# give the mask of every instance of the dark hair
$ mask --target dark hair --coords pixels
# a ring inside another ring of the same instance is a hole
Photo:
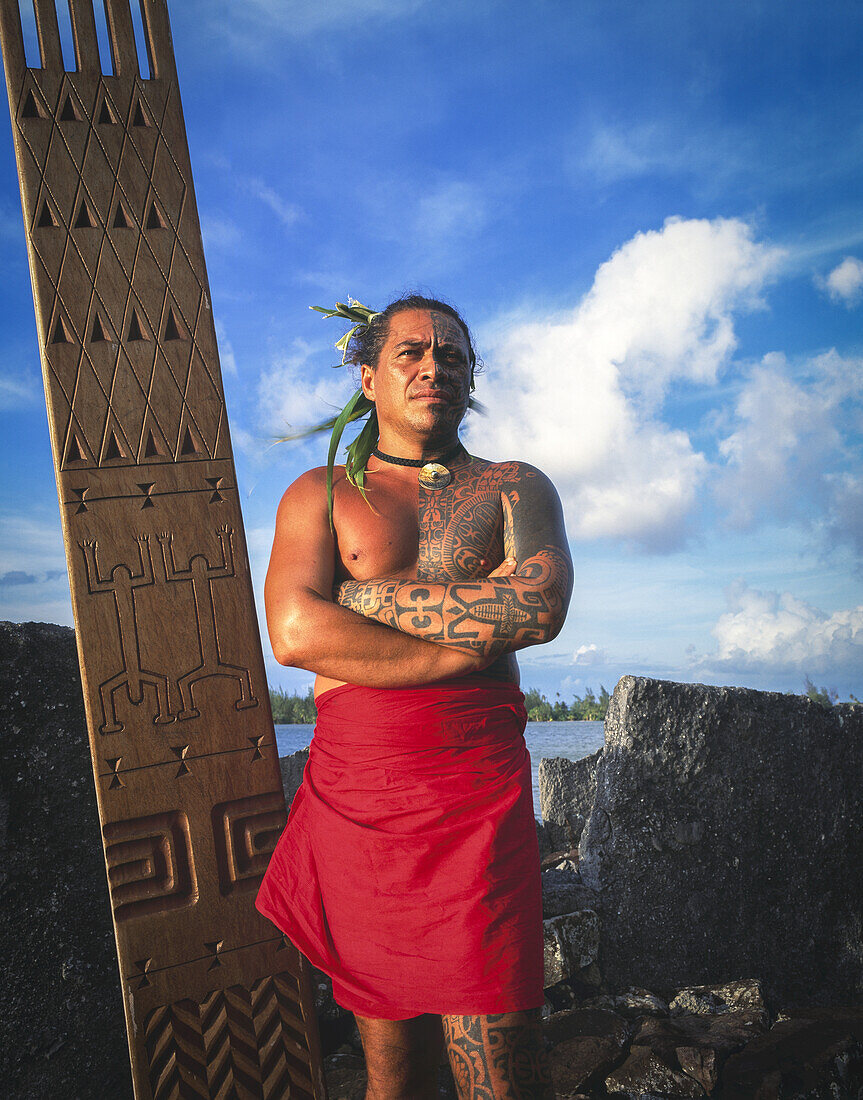
[[[478,363],[470,331],[466,323],[455,308],[446,302],[410,292],[394,300],[366,325],[358,329],[349,342],[344,362],[358,366],[364,363],[376,369],[382,349],[388,337],[391,317],[399,313],[412,310],[425,310],[445,313],[454,319],[463,330],[469,347],[469,360],[472,377],[477,367]]]

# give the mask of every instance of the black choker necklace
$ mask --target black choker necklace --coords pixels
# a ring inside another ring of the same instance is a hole
[[[390,455],[380,451],[377,447],[371,452],[374,456],[383,461],[391,464],[419,469],[418,479],[421,486],[427,489],[436,490],[446,487],[452,481],[452,473],[444,464],[458,453],[461,448],[460,441],[436,460],[416,459],[408,459]]]

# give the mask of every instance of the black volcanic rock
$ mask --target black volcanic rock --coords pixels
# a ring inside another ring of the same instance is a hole
[[[819,705],[804,697],[739,689],[688,685],[626,676],[617,684],[605,722],[605,748],[598,758],[595,799],[580,842],[579,869],[583,882],[599,894],[595,906],[600,918],[600,968],[608,987],[644,986],[666,995],[674,987],[727,983],[730,978],[758,974],[769,997],[786,1005],[853,1002],[863,996],[863,790],[863,707]]]
[[[0,984],[0,1076],[2,1095],[22,1100],[53,1098],[131,1100],[132,1088],[120,985],[74,635],[70,628],[37,623],[15,624],[0,623],[0,907],[0,956],[3,962],[3,980]]]

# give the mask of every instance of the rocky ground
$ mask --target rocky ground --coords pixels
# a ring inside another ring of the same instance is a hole
[[[624,678],[616,693],[604,751],[581,761],[544,761],[541,776],[546,997],[544,1025],[557,1097],[570,1100],[714,1097],[720,1100],[863,1100],[863,958],[861,904],[863,710],[840,707],[825,710],[783,697]],[[0,1095],[30,1100],[131,1100],[128,1055],[72,630],[44,624],[0,624],[0,954],[5,968],[0,990]],[[352,1017],[337,1009],[322,974],[316,992],[331,1100],[364,1097],[364,1067]],[[292,799],[306,757],[282,760],[286,796]],[[452,1078],[442,1066],[440,1096],[454,1098]]]
[[[792,1016],[769,1008],[758,981],[746,979],[722,986],[684,988],[668,1003],[649,991],[632,989],[618,995],[605,994],[581,999],[576,1007],[548,1012],[543,1025],[557,1100],[672,1100],[709,1097],[719,1100],[859,1100],[863,1095],[863,1007],[796,1009]],[[325,1060],[330,1100],[362,1100],[365,1094],[365,1076],[358,1038],[353,1031]],[[440,1097],[455,1098],[453,1082],[446,1067],[441,1066]],[[548,992],[558,999],[568,996],[570,991],[559,988]]]

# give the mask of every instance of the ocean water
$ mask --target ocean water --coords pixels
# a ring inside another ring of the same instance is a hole
[[[591,754],[604,745],[604,723],[600,721],[567,721],[563,722],[528,722],[525,732],[525,739],[531,758],[532,768],[534,811],[539,818],[538,768],[540,759],[558,757],[575,760]],[[279,756],[285,756],[308,746],[315,728],[311,724],[275,725]]]

